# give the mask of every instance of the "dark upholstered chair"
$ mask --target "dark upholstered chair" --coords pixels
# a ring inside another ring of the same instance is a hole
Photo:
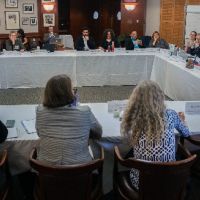
[[[34,195],[35,199],[42,200],[96,200],[101,199],[103,193],[102,190],[102,178],[104,157],[104,153],[101,147],[101,157],[87,164],[63,166],[52,166],[43,164],[41,161],[36,160],[37,156],[36,149],[33,150],[30,156],[30,164],[34,170],[36,170],[38,173]]]
[[[7,161],[7,152],[6,150],[0,153],[0,200],[6,200],[7,196],[8,196],[9,186],[8,168]]]
[[[190,169],[196,159],[196,155],[192,155],[185,149],[179,144],[179,151],[183,153],[186,157],[186,159],[179,161],[163,163],[164,162],[151,162],[140,160],[132,159],[134,158],[123,159],[120,154],[119,150],[116,146],[114,152],[115,159],[114,163],[113,182],[113,186],[115,195],[115,199],[132,200],[183,200],[185,195],[185,191],[187,182],[190,175]],[[139,183],[139,190],[135,189],[131,184],[129,175],[129,171],[119,171],[118,164],[130,169],[133,168],[140,170]]]

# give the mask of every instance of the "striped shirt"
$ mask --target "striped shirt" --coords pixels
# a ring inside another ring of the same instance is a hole
[[[42,106],[38,106],[36,112],[36,127],[38,134],[40,138],[40,143],[38,149],[38,159],[48,164],[59,165],[64,165],[79,164],[87,162],[92,159],[89,152],[88,147],[88,141],[90,133],[90,130],[99,137],[101,137],[102,129],[100,125],[96,119],[88,106],[83,106],[73,107],[67,106],[55,108],[49,108]]]

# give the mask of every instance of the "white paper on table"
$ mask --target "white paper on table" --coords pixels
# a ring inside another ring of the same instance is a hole
[[[200,102],[186,102],[185,107],[185,113],[189,115],[200,115]]]
[[[8,128],[8,134],[7,139],[16,138],[18,137],[17,130],[17,128],[15,127],[11,128]]]
[[[31,134],[32,133],[36,133],[35,124],[35,119],[30,119],[32,120],[24,120],[23,119],[22,124],[27,133]]]

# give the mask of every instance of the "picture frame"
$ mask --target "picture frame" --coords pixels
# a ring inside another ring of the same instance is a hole
[[[49,13],[51,14],[43,14],[43,23],[44,27],[55,26],[55,14]]]
[[[55,2],[55,0],[42,0],[42,3],[51,3]]]
[[[5,11],[5,20],[6,30],[15,30],[20,28],[20,12],[18,11]]]
[[[36,25],[37,25],[37,17],[30,17],[30,25],[33,25],[31,26]]]
[[[23,3],[22,8],[23,6],[23,13],[26,14],[33,14],[34,12],[34,4],[32,3]]]
[[[5,0],[5,8],[18,8],[18,0]]]
[[[28,17],[22,17],[21,21],[22,23],[22,25],[29,25],[30,23],[30,18]]]

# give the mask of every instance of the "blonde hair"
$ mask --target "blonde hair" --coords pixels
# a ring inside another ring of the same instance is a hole
[[[130,97],[128,105],[125,111],[121,126],[121,131],[123,136],[128,137],[131,145],[138,144],[140,138],[142,134],[146,134],[147,142],[151,140],[159,142],[164,133],[165,127],[164,114],[165,110],[164,99],[164,94],[158,85],[158,84],[152,81],[143,81],[134,89]]]

